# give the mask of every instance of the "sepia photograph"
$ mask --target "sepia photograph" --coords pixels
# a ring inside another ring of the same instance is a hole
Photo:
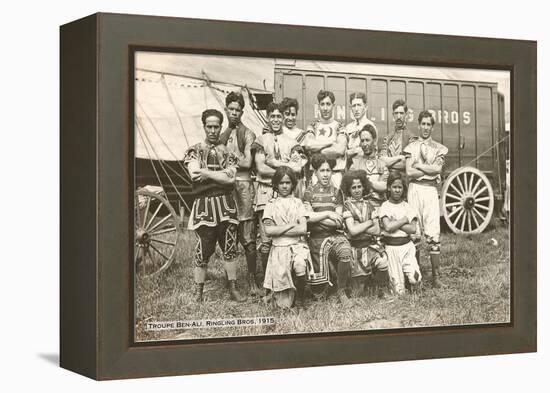
[[[135,342],[187,341],[244,337],[266,337],[417,328],[508,324],[511,320],[510,261],[510,71],[496,70],[259,57],[135,51],[133,75],[134,183],[133,317]]]

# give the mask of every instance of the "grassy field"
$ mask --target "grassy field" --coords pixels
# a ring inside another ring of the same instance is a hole
[[[304,309],[279,310],[255,298],[249,297],[247,302],[237,303],[230,301],[224,283],[224,270],[217,256],[213,256],[209,265],[209,278],[205,287],[205,301],[202,305],[193,302],[192,256],[194,237],[193,233],[185,232],[174,262],[171,267],[157,278],[141,280],[136,285],[136,341],[143,341],[204,338],[360,330],[493,323],[508,322],[510,317],[510,280],[509,235],[508,229],[498,224],[479,235],[463,236],[447,233],[442,234],[441,276],[442,288],[432,289],[429,282],[431,275],[427,253],[422,252],[421,268],[425,281],[419,293],[381,299],[374,296],[353,296],[353,306],[344,310],[333,295],[325,301],[307,301]],[[247,317],[273,317],[276,323],[270,326],[238,327],[225,327],[172,330],[146,330],[146,324],[152,322],[213,319],[246,318]],[[240,256],[238,286],[243,293],[248,289],[245,277],[246,267],[244,257]]]

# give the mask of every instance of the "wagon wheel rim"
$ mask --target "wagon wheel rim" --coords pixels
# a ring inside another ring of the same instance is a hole
[[[179,218],[175,211],[167,200],[160,195],[144,190],[138,190],[135,195],[134,220],[135,224],[134,243],[134,262],[135,274],[139,277],[154,277],[167,269],[172,263],[175,257],[177,247],[180,237]]]
[[[456,170],[449,175],[444,184],[442,194],[443,215],[448,226],[455,233],[463,233],[470,234],[481,233],[488,225],[491,219],[494,207],[494,196],[492,186],[489,180],[482,172],[475,168],[471,167],[464,167]]]

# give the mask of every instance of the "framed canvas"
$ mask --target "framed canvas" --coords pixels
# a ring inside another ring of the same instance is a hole
[[[61,26],[61,366],[96,379],[107,379],[527,352],[536,351],[536,182],[536,42],[110,14],[97,14]],[[405,219],[395,230],[397,204],[406,210]]]

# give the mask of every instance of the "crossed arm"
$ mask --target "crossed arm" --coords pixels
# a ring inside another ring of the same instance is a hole
[[[377,219],[373,219],[367,220],[364,222],[356,223],[353,217],[348,217],[345,219],[345,223],[350,235],[355,236],[365,232],[368,234],[376,236],[380,234],[380,227]]]
[[[416,179],[425,175],[433,176],[436,175],[441,174],[442,168],[442,164],[439,159],[433,164],[426,164],[418,163],[412,164],[412,158],[407,156],[406,161],[406,170],[407,176],[412,177],[410,178]]]
[[[325,141],[319,141],[310,133],[306,138],[304,142],[304,148],[311,153],[320,152],[328,158],[336,159],[344,155],[346,151],[347,145],[347,140],[345,134],[339,134],[335,142]]]
[[[235,173],[236,171],[234,167],[232,167],[222,171],[211,171],[206,168],[201,168],[199,162],[195,161],[191,161],[188,165],[188,169],[192,179],[195,182],[203,182],[207,180],[211,180],[215,182],[223,185],[234,184],[235,180]]]
[[[263,219],[266,234],[271,237],[276,237],[285,235],[288,236],[299,236],[307,234],[307,221],[306,217],[300,217],[297,223],[293,223],[282,225],[275,225],[275,223],[272,219],[268,218]]]
[[[386,216],[382,217],[382,225],[386,231],[392,233],[400,229],[401,230],[408,234],[416,234],[416,229],[417,221],[415,217],[410,224],[407,216],[400,219],[393,220]]]

